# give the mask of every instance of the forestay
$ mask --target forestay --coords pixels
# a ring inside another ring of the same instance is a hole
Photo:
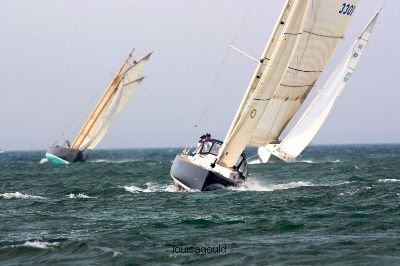
[[[223,166],[229,167],[233,166],[246,145],[262,146],[276,140],[296,112],[315,83],[344,33],[359,0],[343,2],[335,0],[310,0],[306,1],[294,1],[290,8],[287,21],[274,48],[270,41],[265,50],[273,49],[271,57],[261,75],[257,69],[255,74],[256,78],[250,82],[249,87],[257,86],[254,90],[248,89],[242,104],[232,124],[219,155],[218,163]],[[282,23],[279,19],[278,24]]]
[[[313,100],[297,123],[280,144],[268,144],[265,148],[281,159],[287,161],[294,161],[295,159],[313,139],[331,111],[336,100],[343,90],[356,67],[362,54],[368,43],[379,13],[379,10],[371,20],[360,36],[354,43],[348,51],[345,56],[335,70],[318,94]],[[262,146],[258,149],[265,151]],[[269,159],[265,157],[267,161]]]
[[[151,54],[150,53],[138,62],[128,67],[113,80],[103,96],[89,117],[72,144],[72,148],[82,150],[95,148],[103,138],[110,127],[115,117],[127,103],[144,77],[141,76],[145,65],[149,59]]]

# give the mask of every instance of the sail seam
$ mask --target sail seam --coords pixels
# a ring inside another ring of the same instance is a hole
[[[343,36],[333,36],[320,34],[305,30],[302,32],[308,33],[308,34],[317,36],[322,37],[331,38],[338,39],[342,39],[345,37]]]
[[[309,73],[313,72],[318,73],[322,72],[323,71],[318,71],[308,70],[304,70],[291,67],[287,67],[290,69],[295,71]]]
[[[303,32],[295,33],[291,33],[287,32],[283,34],[286,35],[301,35],[302,33]]]
[[[313,86],[313,84],[309,85],[294,85],[280,84],[280,86],[286,87],[290,87],[294,88],[299,87],[308,87]]]

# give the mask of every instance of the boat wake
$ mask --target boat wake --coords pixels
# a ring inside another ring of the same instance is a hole
[[[292,182],[281,184],[267,184],[260,182],[256,180],[249,180],[240,186],[236,187],[230,187],[226,189],[237,191],[270,191],[283,190],[296,188],[301,187],[307,187],[314,186],[312,183],[303,181]]]
[[[48,163],[48,159],[46,158],[41,158],[41,161],[40,159],[39,164],[41,164]]]
[[[19,192],[16,192],[12,193],[6,193],[0,194],[0,198],[9,199],[46,199],[46,198],[41,196],[37,196],[26,194],[24,194]]]
[[[95,160],[92,160],[87,162],[94,163],[113,163],[117,164],[120,163],[137,162],[142,160],[128,159],[111,160],[103,159],[99,159]]]
[[[338,160],[336,160],[316,161],[311,159],[304,159],[302,160],[297,160],[293,162],[289,162],[292,163],[299,163],[314,164],[318,164],[331,163],[336,164],[334,163],[339,163],[343,162],[337,159]],[[274,161],[269,161],[265,163],[262,162],[258,159],[248,160],[248,164],[252,165],[263,164],[272,164],[276,162]]]
[[[179,191],[177,187],[172,184],[170,184],[162,185],[149,182],[145,184],[145,187],[139,187],[134,185],[126,186],[120,186],[126,191],[132,193],[160,192],[180,192],[180,189]]]

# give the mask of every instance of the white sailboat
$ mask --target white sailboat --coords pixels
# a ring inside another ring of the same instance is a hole
[[[297,157],[309,144],[315,136],[325,121],[332,109],[337,99],[342,92],[352,74],[356,68],[369,40],[378,17],[380,9],[373,17],[359,36],[355,41],[341,61],[338,65],[333,73],[315,97],[296,124],[283,139],[279,144],[270,144],[258,148],[258,152],[261,163],[267,162],[271,153],[275,156],[285,161],[290,162],[294,161]]]
[[[178,154],[173,163],[171,170],[171,177],[176,185],[184,189],[190,189],[205,190],[215,185],[234,186],[243,182],[247,175],[247,165],[245,156],[243,152],[246,146],[264,146],[275,141],[298,110],[318,78],[339,42],[342,38],[359,1],[355,0],[345,2],[334,0],[287,0],[270,38],[258,64],[234,119],[224,141],[211,140],[207,145],[203,145],[194,155],[184,154]]]
[[[46,153],[46,157],[49,162],[56,164],[66,164],[79,161],[84,161],[88,158],[86,151],[93,149],[97,146],[104,137],[116,116],[126,104],[132,96],[144,78],[142,74],[144,67],[151,55],[151,52],[140,60],[131,62],[133,50],[124,61],[113,79],[110,83],[100,99],[92,110],[90,114],[71,144],[71,146],[67,140],[63,146],[53,146],[48,149]]]

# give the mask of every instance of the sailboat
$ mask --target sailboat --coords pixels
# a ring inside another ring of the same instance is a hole
[[[108,86],[102,96],[93,109],[71,144],[66,140],[63,146],[56,145],[49,148],[46,153],[46,157],[49,162],[55,164],[67,164],[80,161],[84,161],[88,158],[87,151],[95,148],[103,138],[109,129],[116,116],[126,104],[144,78],[142,74],[145,65],[148,61],[152,53],[148,54],[138,61],[132,61],[132,56],[134,49],[124,61]]]
[[[244,152],[246,146],[253,146],[260,147],[277,141],[279,136],[296,113],[313,87],[339,42],[343,39],[345,31],[350,22],[359,1],[351,0],[346,2],[335,0],[287,0],[285,3],[272,34],[260,59],[236,114],[226,135],[224,141],[214,140],[203,142],[193,155],[186,152],[177,155],[172,165],[170,174],[175,185],[183,190],[206,190],[221,186],[238,186],[246,180],[247,174],[247,161]]]
[[[327,118],[333,107],[337,99],[342,92],[356,68],[363,53],[368,43],[379,14],[381,10],[379,10],[372,18],[360,35],[355,41],[322,88],[315,97],[296,124],[283,139],[279,144],[270,144],[258,148],[258,156],[261,163],[267,162],[271,154],[287,162],[294,162],[299,155],[309,144],[315,136]]]

